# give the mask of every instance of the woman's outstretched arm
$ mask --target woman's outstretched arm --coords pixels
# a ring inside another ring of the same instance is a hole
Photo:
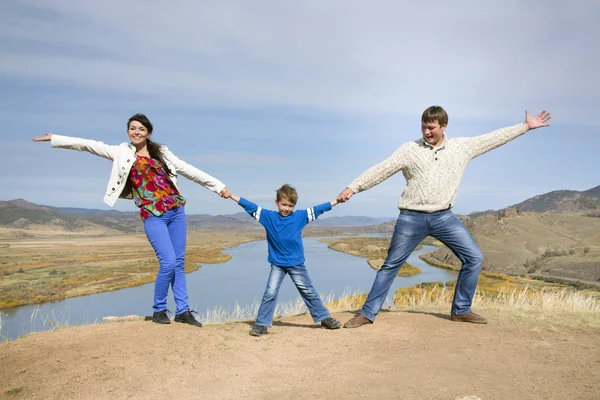
[[[119,150],[119,146],[111,145],[107,145],[102,142],[92,140],[73,137],[58,135],[47,132],[44,136],[31,138],[35,142],[51,141],[52,147],[70,149],[80,151],[85,151],[90,153],[113,161]]]

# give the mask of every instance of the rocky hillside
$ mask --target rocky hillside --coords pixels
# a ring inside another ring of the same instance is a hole
[[[510,208],[494,213],[490,213],[473,218],[467,217],[462,221],[473,235],[484,255],[483,270],[520,275],[525,274],[535,274],[561,277],[596,282],[600,280],[600,218],[578,213],[546,213],[522,212],[514,208]],[[433,253],[435,258],[456,265],[460,265],[459,260],[445,247]]]
[[[585,191],[559,190],[535,196],[520,203],[508,207],[524,212],[541,212],[564,213],[570,213],[583,212],[596,213],[600,212],[600,185]],[[486,214],[491,214],[497,212],[497,210],[489,210],[482,212],[477,212],[469,214],[470,217],[475,217]]]

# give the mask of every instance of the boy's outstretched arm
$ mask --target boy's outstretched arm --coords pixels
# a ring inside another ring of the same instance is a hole
[[[331,210],[334,206],[338,204],[338,199],[331,201],[306,209],[307,215],[307,223],[313,222],[321,215],[325,212]]]
[[[239,196],[232,194],[234,193],[229,193],[229,194],[228,198],[232,199],[234,201],[239,204],[240,198]]]

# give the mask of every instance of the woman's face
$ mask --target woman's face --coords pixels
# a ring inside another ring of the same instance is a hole
[[[143,145],[150,136],[151,135],[148,131],[144,125],[137,121],[131,121],[128,128],[128,135],[131,142],[134,146]]]

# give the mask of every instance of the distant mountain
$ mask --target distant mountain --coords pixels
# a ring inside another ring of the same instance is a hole
[[[59,227],[67,231],[81,230],[86,228],[124,232],[143,232],[143,225],[140,221],[139,213],[134,211],[129,212],[68,207],[54,207],[35,204],[22,199],[7,201],[0,201],[0,226],[8,226],[18,228],[27,228],[33,225],[39,225]],[[244,211],[229,215],[187,214],[187,222],[189,227],[195,229],[260,229],[260,224]],[[390,221],[392,218],[373,218],[361,216],[338,217],[320,218],[311,225],[311,229],[343,227],[366,227]]]
[[[360,216],[343,216],[339,217],[330,217],[320,218],[312,224],[320,226],[331,226],[344,227],[348,226],[352,227],[359,226],[369,226],[381,224],[393,220],[393,218],[375,218]]]
[[[520,203],[507,207],[508,208],[513,208],[520,212],[546,212],[563,213],[600,210],[600,185],[591,189],[585,191],[563,190],[559,190],[535,196]],[[492,213],[498,212],[498,210],[489,210],[481,212],[476,212],[469,214],[469,217],[475,217]]]
[[[111,211],[112,215],[108,219],[103,215],[108,211],[95,210],[87,212],[79,211],[64,211],[54,207],[39,205],[32,203],[22,199],[8,201],[0,201],[0,226],[8,226],[18,228],[27,228],[32,225],[38,225],[51,226],[69,231],[76,231],[90,229],[97,229],[106,230],[106,228],[124,232],[131,231],[131,229],[126,222],[128,220],[114,213],[125,214],[115,211]],[[102,218],[97,217],[97,213],[103,213]]]

